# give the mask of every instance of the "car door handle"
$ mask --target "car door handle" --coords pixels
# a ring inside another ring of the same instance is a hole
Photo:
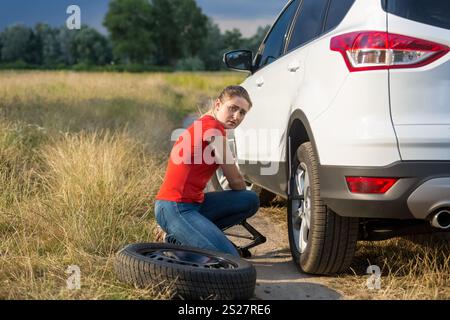
[[[257,79],[256,82],[257,87],[262,87],[264,84],[264,79],[261,77]]]
[[[294,61],[290,63],[287,68],[289,72],[297,72],[300,68],[300,62],[298,61]]]

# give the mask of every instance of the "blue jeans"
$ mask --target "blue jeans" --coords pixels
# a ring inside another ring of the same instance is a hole
[[[240,191],[228,190],[226,191],[205,193],[204,202],[200,203],[175,202],[171,201],[159,200],[155,200],[155,214],[157,222],[166,233],[174,237],[180,244],[217,251],[228,253],[239,257],[238,251],[221,230],[239,224],[244,220],[254,215],[259,210],[259,198],[255,192],[244,190]]]

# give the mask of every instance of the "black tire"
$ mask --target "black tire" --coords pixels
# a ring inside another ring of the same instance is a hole
[[[197,248],[160,243],[139,243],[128,245],[117,253],[114,267],[119,280],[143,288],[156,285],[160,290],[170,284],[175,298],[190,299],[190,300],[205,299],[238,300],[251,298],[254,293],[256,281],[256,271],[253,265],[246,261],[227,254]],[[212,265],[206,268],[204,262],[175,258],[187,253],[197,255],[196,257],[206,259]]]
[[[308,195],[306,203],[299,200],[288,199],[288,228],[290,248],[293,259],[298,269],[302,272],[314,274],[333,274],[345,271],[350,265],[354,256],[358,233],[358,219],[342,217],[335,213],[322,202],[320,195],[320,184],[318,170],[318,161],[310,142],[306,142],[299,147],[292,160],[292,174],[289,181],[292,194],[298,195],[297,185],[303,183],[296,178],[297,168],[303,169],[305,182],[304,194]],[[306,218],[299,220],[297,210],[302,205],[309,213],[309,227],[302,230],[306,230],[303,245],[299,242],[301,223],[305,223]],[[297,238],[297,228],[299,234]]]

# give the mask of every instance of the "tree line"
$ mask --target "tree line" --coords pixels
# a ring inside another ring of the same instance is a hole
[[[224,52],[235,49],[244,48],[256,51],[268,30],[269,26],[259,27],[254,36],[245,39],[238,29],[228,30],[222,33],[215,22],[203,13],[194,0],[112,0],[103,22],[108,32],[108,36],[102,34],[97,30],[83,24],[80,30],[69,30],[66,26],[54,27],[41,23],[32,28],[20,24],[7,27],[0,35],[0,67],[59,68],[67,68],[103,66],[134,66],[137,70],[151,67],[181,70],[219,70],[223,68],[222,57]]]

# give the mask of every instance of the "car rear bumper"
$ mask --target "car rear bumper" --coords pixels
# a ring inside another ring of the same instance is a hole
[[[321,189],[321,197],[325,204],[339,215],[349,217],[407,219],[429,219],[429,215],[436,210],[442,208],[450,208],[450,161],[400,161],[384,167],[366,167],[320,166],[319,170]],[[356,194],[349,191],[345,178],[346,176],[377,177],[395,177],[400,179],[384,194]]]

